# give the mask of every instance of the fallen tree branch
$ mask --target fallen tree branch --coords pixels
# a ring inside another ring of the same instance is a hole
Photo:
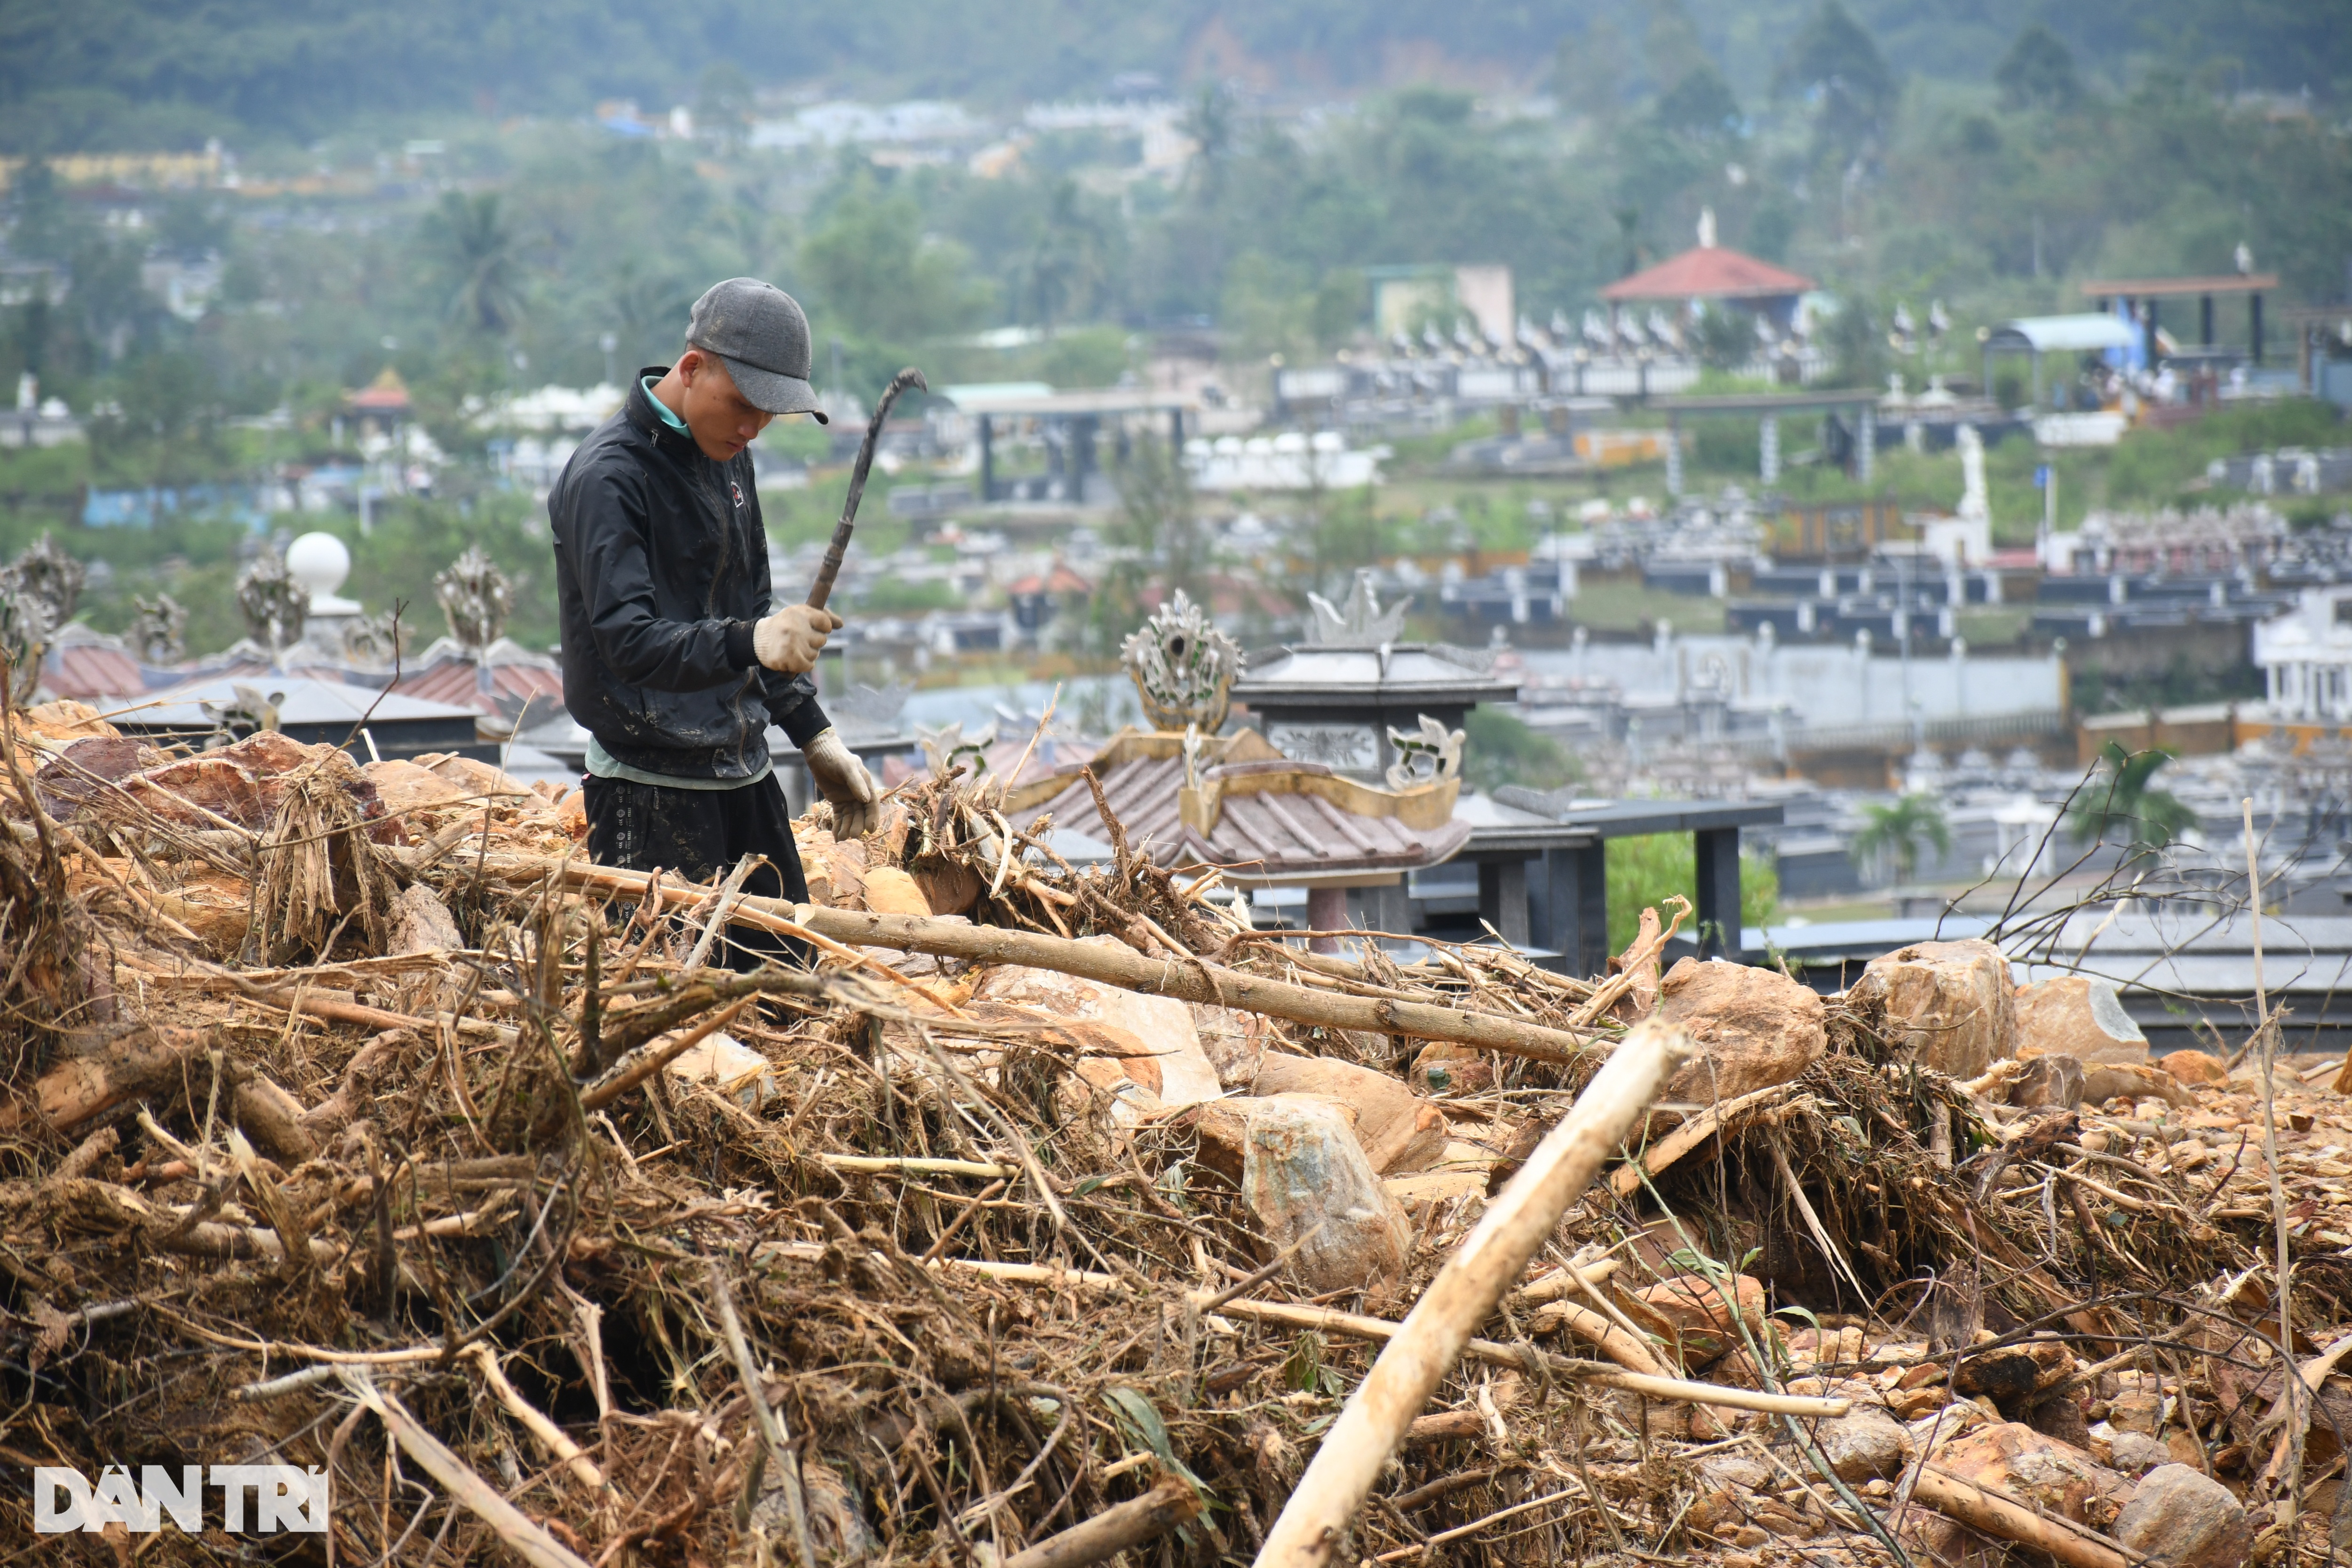
[[[1343,1409],[1272,1527],[1255,1561],[1259,1568],[1326,1568],[1350,1521],[1415,1416],[1472,1339],[1472,1329],[1484,1321],[1527,1267],[1528,1261],[1688,1054],[1686,1037],[1653,1020],[1628,1036],[1440,1271]]]
[[[1143,1496],[1116,1505],[1005,1560],[1004,1568],[1085,1568],[1129,1549],[1156,1540],[1198,1516],[1202,1505],[1196,1490],[1180,1478],[1168,1477]]]
[[[2112,1542],[2093,1534],[2085,1528],[2038,1512],[2014,1499],[1930,1467],[1920,1469],[1910,1496],[1969,1528],[2042,1552],[2071,1568],[2129,1568],[2135,1559]]]
[[[345,1381],[360,1402],[378,1415],[399,1446],[457,1501],[488,1523],[501,1542],[534,1568],[591,1568],[583,1559],[562,1544],[541,1525],[511,1503],[421,1425],[395,1396],[359,1373],[346,1373]]]
[[[1391,999],[1358,997],[1308,989],[1196,960],[1184,963],[1149,958],[1129,948],[929,918],[852,911],[746,896],[734,904],[730,919],[783,934],[814,937],[851,947],[884,947],[990,964],[1010,964],[1055,971],[1145,994],[1264,1014],[1314,1026],[1449,1041],[1524,1058],[1564,1064],[1585,1060],[1599,1048],[1594,1041],[1568,1031],[1465,1009]],[[570,886],[625,895],[645,895],[651,875],[572,862],[561,873]],[[684,902],[706,898],[713,889],[663,881],[664,900]],[[531,876],[544,875],[544,865],[530,865]],[[520,871],[520,865],[490,868]]]

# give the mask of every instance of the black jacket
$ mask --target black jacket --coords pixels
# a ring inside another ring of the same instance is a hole
[[[770,612],[772,596],[767,543],[749,453],[719,464],[660,419],[642,382],[667,372],[653,366],[632,379],[625,405],[583,441],[568,461],[549,500],[558,578],[564,697],[569,712],[621,763],[675,776],[724,780],[752,777],[768,760],[765,730],[772,721],[800,745],[827,726],[810,678],[766,671],[753,652],[753,624]]]

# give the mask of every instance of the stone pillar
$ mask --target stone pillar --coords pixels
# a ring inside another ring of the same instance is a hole
[[[1526,861],[1517,858],[1499,861],[1483,861],[1478,864],[1479,910],[1481,919],[1515,949],[1526,949],[1529,944],[1530,917]]]
[[[983,504],[996,500],[994,479],[992,417],[989,414],[982,413],[977,416],[980,450],[981,500]]]
[[[1318,886],[1307,889],[1306,922],[1309,931],[1334,931],[1349,929],[1348,891],[1345,888]],[[1341,951],[1339,939],[1333,936],[1319,936],[1310,940],[1309,946],[1312,952],[1335,954]]]
[[[1861,482],[1868,483],[1874,476],[1876,441],[1876,421],[1874,405],[1865,404],[1862,407],[1858,423],[1856,476]]]
[[[1670,416],[1665,458],[1665,487],[1670,497],[1678,498],[1682,495],[1684,485],[1683,458],[1678,417]]]
[[[1767,416],[1759,421],[1759,475],[1761,482],[1768,486],[1777,482],[1780,470],[1780,425],[1777,417]]]
[[[1604,844],[1597,838],[1586,846],[1549,848],[1544,853],[1545,885],[1533,910],[1530,935],[1533,944],[1558,953],[1551,965],[1558,972],[1580,977],[1596,977],[1604,972],[1608,956],[1608,915]]]
[[[1702,959],[1722,956],[1736,961],[1741,957],[1739,830],[1735,826],[1694,832],[1697,933]]]

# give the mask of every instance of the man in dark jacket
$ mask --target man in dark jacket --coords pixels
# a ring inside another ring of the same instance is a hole
[[[810,332],[801,308],[789,296],[761,281],[740,278],[716,285],[696,303],[678,363],[640,372],[624,405],[572,454],[550,498],[560,600],[564,698],[572,716],[592,733],[583,788],[591,854],[598,862],[716,879],[750,854],[767,858],[744,890],[803,902],[809,896],[764,735],[773,722],[799,747],[844,838],[873,827],[877,791],[869,773],[827,723],[809,673],[839,616],[800,604],[773,607],[767,546],[748,447],[776,415],[808,413],[824,421],[810,383]]]

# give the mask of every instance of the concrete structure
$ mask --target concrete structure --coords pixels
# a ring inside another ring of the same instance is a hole
[[[1983,385],[1990,390],[1994,384],[1992,364],[1995,354],[2022,353],[2030,356],[2032,406],[2043,407],[2046,355],[2080,355],[2136,347],[2138,341],[2131,324],[2112,314],[2086,313],[2018,319],[2004,323],[1989,333],[1982,343]]]
[[[2252,627],[2252,658],[2266,680],[2268,701],[2265,717],[2277,721],[2343,723],[2352,720],[2352,587],[2305,588],[2289,612]]]
[[[2112,300],[2141,326],[2145,366],[2153,371],[2159,363],[2159,316],[2164,300],[2196,298],[2200,305],[2200,346],[2210,351],[2215,344],[2214,302],[2217,296],[2240,296],[2248,300],[2249,358],[2258,367],[2264,358],[2263,295],[2279,288],[2278,274],[2248,272],[2228,275],[2197,276],[2158,279],[2094,279],[2082,284],[2082,293],[2105,309]]]
[[[1160,423],[1171,450],[1184,451],[1188,416],[1198,415],[1198,402],[1181,395],[1130,389],[1058,393],[1038,383],[943,386],[937,395],[971,424],[978,449],[980,499],[983,503],[1011,500],[1108,506],[1116,497],[1097,448],[1107,436],[1113,441],[1117,458],[1123,458],[1132,432]],[[1045,449],[1045,474],[1014,480],[998,477],[998,437],[1013,431],[1032,431]]]

